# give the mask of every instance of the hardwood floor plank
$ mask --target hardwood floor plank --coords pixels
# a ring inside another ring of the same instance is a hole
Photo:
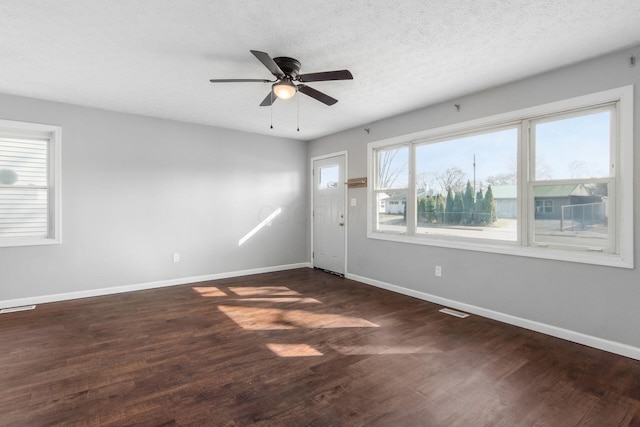
[[[301,269],[41,305],[34,311],[2,314],[0,320],[0,425],[33,426],[211,425],[216,426],[536,426],[640,426],[640,362],[476,316],[460,319],[438,312],[440,306],[310,269]]]

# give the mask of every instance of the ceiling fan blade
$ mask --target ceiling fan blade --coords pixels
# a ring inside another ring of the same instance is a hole
[[[215,83],[224,83],[245,82],[253,82],[268,83],[272,83],[272,81],[271,80],[261,79],[210,79],[210,82]]]
[[[342,80],[350,80],[354,78],[349,70],[338,70],[336,71],[331,71],[314,73],[304,74],[299,76],[298,79],[301,82],[314,82],[319,81]]]
[[[277,99],[277,96],[271,91],[264,99],[261,103],[260,106],[271,106],[273,102]]]
[[[280,78],[286,75],[275,62],[267,53],[259,51],[251,50],[250,52],[270,71],[273,75]]]
[[[329,106],[330,106],[338,102],[338,100],[327,95],[308,86],[304,85],[298,85],[297,87],[299,92],[301,92]]]

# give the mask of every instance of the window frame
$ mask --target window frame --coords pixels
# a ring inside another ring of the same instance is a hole
[[[47,184],[46,189],[48,194],[47,213],[47,223],[48,231],[46,237],[26,237],[0,238],[0,247],[11,247],[58,244],[62,244],[61,191],[61,162],[62,128],[58,126],[0,119],[0,136],[8,138],[37,139],[46,140],[48,148],[47,153]]]
[[[628,268],[634,268],[633,249],[634,232],[633,225],[633,117],[634,86],[630,85],[599,92],[445,126],[369,143],[367,147],[367,165],[369,182],[373,184],[368,188],[367,209],[367,238],[425,245],[556,260]],[[535,213],[535,203],[533,197],[533,182],[528,173],[533,158],[531,149],[530,132],[531,121],[550,116],[576,112],[600,107],[607,104],[615,104],[612,127],[614,134],[611,144],[611,159],[613,171],[610,177],[613,184],[609,191],[614,191],[615,215],[615,228],[610,234],[615,246],[613,253],[591,251],[586,248],[578,250],[533,245],[533,238],[531,231],[532,217]],[[506,127],[515,123],[520,127],[517,153],[518,223],[518,234],[516,242],[466,238],[446,238],[449,236],[417,235],[415,219],[415,147],[428,141],[437,141]],[[407,203],[407,233],[376,232],[374,225],[375,218],[372,205],[376,205],[376,168],[375,164],[376,150],[404,145],[410,146],[409,185]]]

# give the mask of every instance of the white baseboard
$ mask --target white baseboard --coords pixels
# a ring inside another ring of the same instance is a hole
[[[310,268],[311,264],[307,262],[301,263],[268,267],[198,276],[174,279],[137,284],[72,292],[7,300],[0,300],[0,308],[7,308],[39,304],[106,295],[157,288],[201,282],[206,281],[257,274],[289,270],[300,268]]]
[[[542,323],[467,304],[402,287],[361,276],[347,273],[345,277],[349,279],[416,298],[477,315],[520,327],[595,348],[635,359],[640,361],[640,348],[621,343],[600,338]]]

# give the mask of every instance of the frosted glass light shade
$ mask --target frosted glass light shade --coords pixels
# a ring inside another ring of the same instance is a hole
[[[283,99],[289,99],[293,97],[296,93],[297,89],[295,85],[288,79],[284,79],[279,82],[273,85],[273,89],[274,93],[278,98]]]

